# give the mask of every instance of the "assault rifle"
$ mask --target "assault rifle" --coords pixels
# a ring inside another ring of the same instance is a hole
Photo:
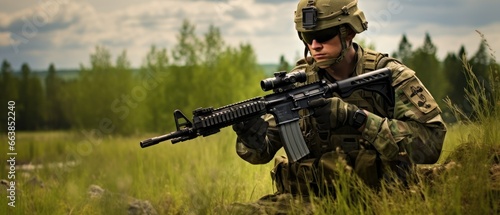
[[[211,107],[207,108],[199,108],[193,111],[193,120],[191,121],[179,110],[174,110],[174,115],[177,131],[160,136],[151,138],[140,142],[142,148],[151,146],[170,139],[173,144],[202,136],[208,136],[219,132],[221,128],[236,124],[266,114],[272,114],[276,121],[286,154],[290,160],[294,162],[309,154],[309,150],[302,135],[299,125],[299,110],[311,108],[309,102],[316,99],[332,97],[334,92],[343,98],[347,97],[357,90],[361,89],[376,92],[382,96],[390,106],[394,106],[394,91],[391,85],[392,81],[392,73],[387,67],[333,83],[327,83],[325,80],[299,86],[294,83],[306,82],[306,75],[305,71],[289,72],[278,72],[274,74],[275,77],[265,79],[260,82],[263,91],[273,90],[275,92],[262,97],[257,97],[215,109]]]

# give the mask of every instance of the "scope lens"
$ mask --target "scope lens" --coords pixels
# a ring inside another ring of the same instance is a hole
[[[268,91],[273,89],[274,87],[274,81],[277,79],[275,78],[269,78],[262,80],[260,84],[263,91]]]

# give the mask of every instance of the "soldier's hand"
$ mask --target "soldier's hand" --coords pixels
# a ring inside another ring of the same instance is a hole
[[[309,104],[313,109],[313,116],[315,120],[318,131],[321,139],[326,140],[329,138],[330,132],[331,130],[350,124],[352,120],[350,120],[358,108],[357,106],[348,103],[337,97],[330,98],[322,98],[311,101]]]
[[[232,126],[237,135],[239,140],[246,146],[250,148],[255,149],[261,151],[265,148],[267,130],[269,125],[265,120],[260,117],[256,117],[241,123],[235,124]]]

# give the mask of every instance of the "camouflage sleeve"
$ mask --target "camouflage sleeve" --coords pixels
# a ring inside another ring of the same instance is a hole
[[[255,149],[250,148],[243,144],[239,138],[237,138],[236,145],[236,151],[239,156],[243,159],[252,164],[265,164],[272,160],[277,152],[282,146],[282,145],[278,130],[273,116],[269,114],[264,116],[264,120],[268,122],[269,126],[267,131],[264,150],[260,151]]]
[[[386,159],[393,160],[397,159],[400,154],[406,153],[412,162],[418,164],[431,164],[436,162],[440,156],[446,132],[446,127],[441,115],[441,111],[436,102],[429,92],[415,75],[415,72],[403,65],[397,62],[392,62],[387,65],[393,72],[393,85],[395,88],[395,100],[394,115],[392,119],[380,117],[374,114],[368,114],[364,130],[362,132],[363,138],[370,142],[381,154]]]

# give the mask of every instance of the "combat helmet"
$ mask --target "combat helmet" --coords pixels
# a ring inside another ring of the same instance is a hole
[[[301,40],[303,40],[306,47],[304,54],[307,56],[308,49],[306,43],[307,35],[311,33],[328,30],[338,31],[342,44],[342,51],[339,57],[335,58],[323,63],[323,66],[329,66],[341,61],[348,47],[345,42],[345,39],[347,35],[346,26],[349,26],[355,33],[360,33],[366,30],[368,22],[367,22],[363,12],[357,7],[358,0],[300,0],[295,11],[295,27]]]

